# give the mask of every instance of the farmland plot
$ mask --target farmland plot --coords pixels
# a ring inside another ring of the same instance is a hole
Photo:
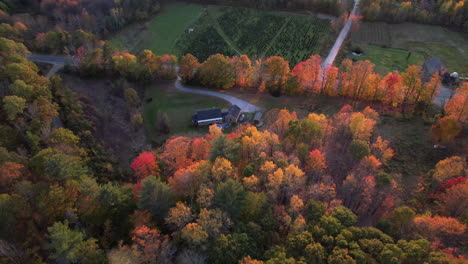
[[[244,54],[246,54],[253,58],[262,58],[270,56],[283,56],[293,65],[317,53],[321,50],[325,38],[334,36],[330,31],[330,25],[328,20],[319,19],[315,17],[286,13],[262,11],[245,8],[223,7],[213,7],[208,10],[212,17],[220,27],[226,37]]]
[[[180,55],[188,53],[191,53],[201,61],[205,60],[211,55],[219,53],[229,56],[236,55],[235,51],[231,49],[222,37],[216,30],[212,24],[209,16],[205,14],[189,29],[182,34],[176,44],[176,48],[180,51]]]
[[[268,46],[270,42],[275,36],[279,30],[287,20],[286,17],[267,12],[243,8],[221,7],[223,8],[215,8],[211,12],[215,14],[215,18],[226,35],[245,53],[252,56],[262,54]]]
[[[387,23],[364,23],[360,25],[359,30],[352,33],[352,41],[355,43],[363,43],[376,46],[385,47],[392,47],[392,40],[391,36],[390,27]]]
[[[307,59],[313,54],[318,54],[324,37],[329,33],[329,26],[328,21],[315,18],[297,16],[291,18],[285,27],[278,36],[271,46],[265,53],[266,56],[271,56],[278,55],[282,56],[289,61],[292,66]]]

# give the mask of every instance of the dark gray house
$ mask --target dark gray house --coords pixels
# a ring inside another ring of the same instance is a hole
[[[221,123],[223,122],[223,114],[220,109],[216,108],[212,108],[214,109],[204,110],[198,111],[197,113],[192,116],[192,121],[195,126],[203,126]]]
[[[241,110],[237,105],[231,105],[226,112],[222,112],[220,109],[216,108],[205,110],[198,111],[197,113],[192,116],[192,121],[195,126],[205,126],[214,124],[225,123],[229,125],[236,124],[240,116]]]
[[[236,124],[240,116],[241,110],[237,105],[232,105],[228,108],[227,112],[223,113],[225,115],[224,118],[224,122],[228,124],[229,125]]]

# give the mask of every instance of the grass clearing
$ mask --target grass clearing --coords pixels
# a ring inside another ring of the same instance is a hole
[[[424,61],[424,57],[418,52],[413,52],[405,50],[400,49],[386,48],[370,45],[360,45],[360,48],[363,50],[364,54],[363,56],[358,56],[350,55],[349,58],[357,60],[369,60],[373,62],[376,66],[376,71],[382,74],[385,74],[391,71],[397,70],[401,72],[405,70],[409,65],[421,65]]]
[[[361,25],[360,29],[352,34],[353,45],[358,46],[373,45],[382,48],[378,52],[384,54],[391,53],[393,49],[405,50],[412,53],[415,58],[421,57],[425,60],[436,57],[441,58],[450,72],[457,71],[463,76],[468,76],[468,35],[463,33],[455,32],[443,27],[437,26],[408,23],[397,24],[375,23],[366,22]],[[370,54],[371,60],[379,66],[393,70],[385,66],[385,61],[381,63],[382,59],[374,56]],[[404,68],[405,60],[398,59],[401,63],[399,67]]]
[[[207,129],[201,128],[195,128],[192,126],[191,119],[192,115],[198,110],[209,109],[214,107],[223,109],[228,107],[229,103],[223,100],[217,98],[194,94],[179,92],[175,90],[173,81],[159,81],[159,82],[146,87],[143,113],[148,137],[158,142],[159,137],[155,132],[155,126],[158,117],[158,113],[166,114],[168,118],[171,135],[194,133],[203,133],[207,132]],[[151,102],[147,102],[145,101],[151,97]]]
[[[203,11],[203,6],[195,4],[175,2],[163,5],[160,13],[144,25],[140,24],[135,24],[126,28],[117,34],[110,42],[115,48],[125,48],[132,52],[136,53],[144,49],[150,49],[156,54],[160,55],[165,54],[173,54],[180,55],[180,51],[175,49],[175,44],[182,33],[188,30],[189,26],[195,22],[199,18]]]

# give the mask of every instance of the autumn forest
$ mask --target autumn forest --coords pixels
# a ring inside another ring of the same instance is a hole
[[[345,40],[335,60],[314,53],[294,66],[279,54],[254,56],[214,53],[202,60],[189,53],[182,56],[153,52],[150,46],[140,50],[120,49],[109,40],[116,34],[126,34],[139,26],[151,28],[148,24],[162,14],[173,1],[145,0],[0,0],[0,264],[47,263],[70,264],[205,264],[375,264],[460,264],[468,262],[468,166],[468,82],[444,68],[429,72],[427,64],[407,65],[385,72],[369,59],[354,59],[350,54],[351,41]],[[468,29],[468,4],[466,0],[438,1],[361,0],[359,19],[366,23],[415,23],[442,26],[466,37]],[[179,5],[230,6],[305,16],[318,15],[339,30],[327,32],[336,40],[345,25],[355,2],[343,0],[240,1],[194,0]],[[245,111],[247,107],[239,104],[242,120],[228,125],[193,126],[189,119],[196,111],[223,106],[234,99],[255,106],[256,111]],[[236,45],[215,25],[217,32],[234,51]]]

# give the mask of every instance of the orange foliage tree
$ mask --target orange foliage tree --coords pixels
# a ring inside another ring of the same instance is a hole
[[[445,107],[445,110],[448,115],[450,115],[454,116],[456,120],[463,123],[467,123],[468,121],[468,83],[464,83],[462,87],[458,88],[453,96],[447,103]]]

